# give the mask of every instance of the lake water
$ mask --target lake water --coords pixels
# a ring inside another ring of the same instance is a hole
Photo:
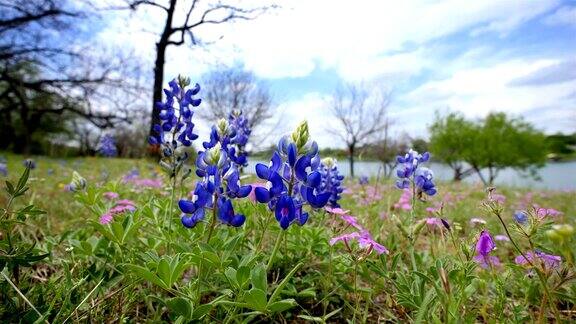
[[[498,176],[495,181],[495,185],[502,185],[527,188],[534,188],[558,190],[576,190],[576,161],[570,162],[562,162],[548,163],[538,171],[541,180],[535,180],[526,174],[512,169],[505,169],[499,172]],[[364,175],[372,177],[377,176],[381,167],[381,163],[370,161],[355,161],[355,172],[356,176]],[[432,169],[437,179],[448,181],[453,179],[453,171],[448,166],[435,163],[431,163],[427,166]],[[349,175],[349,162],[343,160],[339,162],[339,168],[345,176]],[[481,181],[477,174],[473,174],[463,180],[468,183],[480,183]],[[257,163],[263,163],[268,164],[268,161],[252,161],[245,170],[250,173],[254,173],[254,165]],[[487,179],[487,172],[483,172],[483,173]]]

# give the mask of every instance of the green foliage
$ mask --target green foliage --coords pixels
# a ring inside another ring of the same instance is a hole
[[[369,186],[384,197],[366,205],[359,197],[365,189],[346,183],[353,193],[343,195],[342,205],[372,234],[375,240],[388,248],[390,255],[370,253],[355,242],[329,244],[330,238],[354,231],[338,216],[319,211],[312,213],[306,226],[292,226],[286,231],[271,267],[267,268],[276,241],[281,231],[267,206],[246,200],[235,201],[235,209],[248,217],[242,229],[218,225],[209,244],[205,243],[207,223],[188,230],[180,225],[179,213],[170,199],[170,190],[140,188],[120,181],[121,175],[136,166],[145,177],[155,170],[143,161],[86,158],[63,166],[51,159],[37,159],[38,166],[27,180],[9,179],[9,195],[0,198],[0,204],[7,205],[10,197],[17,196],[11,204],[10,215],[15,220],[13,233],[25,248],[35,244],[33,256],[41,256],[50,250],[52,257],[28,262],[32,267],[21,267],[18,284],[7,267],[0,273],[10,277],[16,289],[0,275],[0,322],[142,322],[189,323],[302,322],[328,323],[417,322],[423,323],[530,322],[543,318],[570,322],[576,299],[574,263],[576,255],[575,245],[573,192],[530,192],[503,188],[501,193],[508,197],[505,204],[495,205],[509,227],[512,236],[522,249],[536,248],[562,257],[562,267],[544,274],[549,300],[538,277],[526,267],[513,264],[517,252],[510,242],[498,241],[494,255],[500,258],[502,267],[482,270],[473,259],[475,242],[480,231],[487,228],[493,235],[505,233],[497,217],[480,207],[487,198],[482,188],[459,184],[437,184],[441,194],[426,202],[417,201],[414,213],[393,208],[401,193],[390,185]],[[561,210],[563,215],[541,221],[530,210],[530,223],[525,226],[512,226],[512,213],[521,202]],[[115,204],[103,196],[113,190],[123,199],[133,200],[138,208],[134,212],[117,215],[110,224],[100,224],[99,217]],[[68,183],[75,169],[87,179],[88,187],[80,193],[63,192],[58,183]],[[445,205],[435,216],[447,219],[451,226],[451,232],[426,224],[427,208],[441,203]],[[9,170],[23,170],[20,157],[8,155]],[[194,181],[186,181],[176,196],[186,195]],[[469,223],[471,215],[486,219],[486,225]],[[110,170],[110,175],[102,181],[99,167]],[[53,175],[47,176],[47,168],[56,170]],[[48,210],[48,215],[39,213],[39,209]]]
[[[434,157],[447,164],[455,170],[454,180],[459,180],[475,171],[486,184],[491,184],[501,169],[512,168],[527,171],[536,178],[538,168],[543,166],[546,160],[546,151],[545,136],[531,125],[520,118],[511,118],[503,113],[492,113],[482,120],[478,122],[469,121],[460,114],[452,113],[445,116],[437,116],[435,121],[430,127],[431,136],[430,143],[430,149]],[[488,169],[488,179],[485,179],[480,170]]]

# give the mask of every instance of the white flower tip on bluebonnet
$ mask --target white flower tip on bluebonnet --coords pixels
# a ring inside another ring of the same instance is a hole
[[[227,120],[223,118],[222,118],[218,120],[217,125],[217,130],[218,134],[220,137],[224,137],[228,135],[229,133],[229,124]]]
[[[336,162],[337,163],[335,159],[331,157],[327,157],[321,160],[323,161],[321,162],[326,168],[331,169],[335,166],[336,166]]]
[[[433,180],[434,178],[434,174],[432,170],[428,168],[424,167],[421,167],[416,170],[416,176],[422,176],[428,180]]]

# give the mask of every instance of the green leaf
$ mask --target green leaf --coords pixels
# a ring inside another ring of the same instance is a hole
[[[239,288],[243,289],[248,283],[250,279],[250,269],[246,266],[240,266],[236,272],[236,279],[239,286]],[[265,289],[259,288],[266,291],[266,287]]]
[[[267,307],[270,312],[274,313],[278,312],[282,312],[293,307],[297,305],[297,302],[293,299],[286,299],[279,301],[271,304]]]
[[[12,183],[6,180],[5,182],[6,184],[6,190],[10,196],[14,195],[15,192],[14,187]]]
[[[146,268],[145,268],[141,266],[130,264],[126,264],[125,267],[132,272],[133,272],[138,276],[143,279],[148,281],[162,288],[166,289],[170,288],[165,285],[165,284],[160,278]]]
[[[160,278],[168,287],[172,287],[170,266],[166,259],[161,259],[159,263],[158,264],[157,273]]]
[[[275,289],[270,298],[269,303],[273,302],[277,297],[279,297],[280,292],[281,292],[290,279],[303,264],[303,262],[300,262],[294,267],[280,283],[276,289]]]
[[[257,268],[252,269],[250,277],[251,277],[251,282],[253,287],[257,288],[264,291],[267,291],[267,275],[265,266],[261,264],[260,264],[255,267]]]
[[[233,285],[233,288],[239,288],[238,282],[236,278],[237,278],[237,271],[234,269],[230,267],[228,267],[225,271],[225,275],[230,282],[231,285]]]
[[[192,317],[192,312],[193,308],[191,303],[188,299],[181,297],[176,297],[166,300],[166,304],[170,310],[176,314],[184,317],[188,319]]]
[[[199,320],[211,311],[213,307],[213,304],[204,304],[194,308],[194,310],[192,316],[192,320]]]
[[[247,304],[247,307],[250,308],[254,310],[265,312],[265,311],[267,307],[267,298],[266,293],[262,290],[257,288],[253,288],[245,294],[244,299]]]
[[[23,190],[28,180],[30,172],[30,168],[27,166],[25,170],[20,178],[16,187],[16,191],[19,192]]]

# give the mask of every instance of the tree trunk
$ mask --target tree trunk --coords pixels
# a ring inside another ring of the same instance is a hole
[[[354,178],[354,159],[355,147],[355,143],[353,143],[349,145],[349,158],[350,170],[350,174],[351,178]]]
[[[473,167],[476,172],[485,186],[488,186],[489,184],[481,173],[481,170],[477,167]]]
[[[154,124],[160,124],[159,110],[156,107],[156,103],[162,101],[163,81],[166,50],[169,44],[170,37],[173,32],[172,24],[174,11],[177,0],[171,0],[167,13],[166,22],[160,39],[156,44],[156,56],[154,70],[154,81],[152,105],[150,135],[155,137],[159,135],[154,129]]]

